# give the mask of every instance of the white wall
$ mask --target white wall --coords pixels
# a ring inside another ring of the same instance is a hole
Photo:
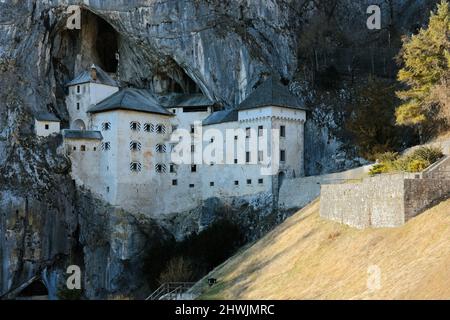
[[[87,130],[91,125],[89,115],[87,112],[90,108],[119,90],[120,89],[116,87],[93,83],[86,83],[69,87],[69,93],[66,99],[66,105],[69,113],[70,121],[70,129],[79,129],[74,126],[74,122],[79,119],[83,121]],[[77,87],[80,86],[80,93],[77,93]],[[77,105],[77,104],[79,104],[79,110]]]
[[[60,131],[60,122],[50,121],[43,121],[35,120],[35,131],[37,136],[46,137],[54,133],[59,133]],[[48,127],[48,129],[46,129],[46,124]]]
[[[262,193],[273,194],[273,176],[262,174],[261,163],[245,164],[245,154],[242,160],[244,164],[197,164],[197,172],[191,172],[191,164],[183,164],[175,167],[175,172],[170,172],[170,136],[173,126],[190,131],[191,124],[197,121],[201,121],[208,116],[210,112],[195,112],[183,113],[181,108],[176,108],[175,117],[132,111],[118,110],[93,114],[88,122],[90,130],[102,131],[103,138],[103,142],[68,141],[69,146],[78,142],[77,152],[70,152],[73,163],[73,174],[76,182],[90,189],[99,196],[112,204],[134,212],[139,212],[155,217],[165,214],[172,214],[196,208],[201,205],[202,201],[212,197],[223,197],[248,196]],[[281,138],[281,147],[286,149],[286,162],[280,166],[280,170],[285,170],[288,176],[302,175],[303,153],[303,123],[305,116],[303,111],[282,109],[274,107],[251,110],[239,115],[240,121],[224,123],[203,127],[203,132],[209,129],[218,129],[222,134],[222,138],[226,139],[226,129],[245,129],[249,127],[253,129],[251,139],[245,139],[245,145],[259,141],[258,132],[259,125],[268,130],[284,125],[286,129],[286,138]],[[161,124],[167,128],[165,134],[144,131],[144,123]],[[130,141],[137,141],[141,143],[141,151],[130,151]],[[141,172],[131,172],[130,162],[137,162],[141,164]],[[166,165],[166,173],[157,173],[154,166],[159,163]],[[138,121],[141,129],[136,132],[131,130],[130,125],[131,121]],[[166,144],[166,153],[156,153],[156,144]],[[102,151],[101,144],[110,141],[111,149],[107,151]],[[111,129],[107,131],[101,130],[104,122],[111,123]],[[79,151],[81,142],[89,149],[83,153]],[[203,148],[211,143],[208,137],[204,137]],[[257,161],[257,154],[252,154],[252,161]],[[224,142],[222,152],[225,156],[226,146]],[[177,180],[177,185],[172,185],[172,180]],[[239,185],[235,186],[234,181],[239,181]],[[251,179],[251,184],[247,184],[247,179]],[[264,179],[260,184],[258,179]],[[83,116],[77,113],[76,117]],[[214,181],[214,186],[209,185]],[[233,135],[232,143],[235,143]]]

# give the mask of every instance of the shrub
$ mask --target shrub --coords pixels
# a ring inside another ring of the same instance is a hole
[[[72,289],[74,290],[69,289],[66,287],[62,287],[61,289],[60,287],[57,293],[57,296],[59,300],[81,300],[83,295],[83,291],[80,289]]]
[[[166,267],[160,275],[159,278],[159,283],[161,284],[169,282],[188,282],[196,280],[196,276],[197,276],[193,262],[189,259],[182,256],[178,256],[173,258],[168,262]]]
[[[389,172],[389,171],[386,165],[382,163],[378,164],[376,164],[370,169],[369,174],[370,176],[374,176],[375,175]]]
[[[429,147],[421,147],[416,149],[408,155],[400,156],[396,153],[388,152],[377,156],[379,163],[375,164],[369,172],[371,176],[379,174],[399,171],[408,172],[419,172],[424,170],[432,164],[439,160],[443,155],[441,148]]]
[[[408,163],[408,172],[420,172],[427,168],[430,164],[428,161],[423,160],[419,159],[415,159]]]
[[[443,155],[442,149],[433,147],[421,147],[415,150],[414,150],[412,154],[410,155],[412,160],[423,160],[429,162],[429,164],[431,164],[439,160]]]

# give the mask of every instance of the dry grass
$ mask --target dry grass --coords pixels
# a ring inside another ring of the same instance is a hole
[[[410,221],[404,227],[393,229],[380,229],[358,230],[321,219],[318,213],[319,205],[317,201],[288,219],[281,225],[250,247],[243,250],[209,275],[218,279],[218,284],[210,288],[205,286],[201,299],[443,299],[450,299],[450,200],[439,205]],[[381,289],[372,291],[367,288],[368,268],[374,265],[381,269]]]

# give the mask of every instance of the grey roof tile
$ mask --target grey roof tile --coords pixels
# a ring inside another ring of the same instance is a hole
[[[299,99],[292,94],[286,86],[282,85],[279,80],[272,76],[256,88],[237,108],[237,110],[244,110],[261,107],[270,106],[277,106],[296,109],[307,110],[307,108],[303,105]]]
[[[46,112],[42,112],[35,115],[35,119],[39,121],[57,122],[60,122],[60,119],[59,119],[53,114]]]
[[[236,121],[238,120],[238,111],[236,110],[222,110],[213,113],[204,120],[203,120],[202,124],[205,125],[209,125]]]
[[[96,140],[100,140],[104,139],[100,131],[80,130],[74,130],[67,129],[63,130],[63,135],[64,139],[79,139]]]
[[[91,76],[91,68],[82,72],[72,80],[66,84],[66,86],[70,86],[87,83],[96,83],[101,84],[118,87],[118,83],[102,69],[98,66],[94,65],[97,71],[97,80],[93,80]]]
[[[201,93],[197,94],[172,94],[159,96],[158,98],[161,104],[166,108],[177,107],[189,108],[190,107],[200,107],[211,106],[215,103],[207,97]]]
[[[88,110],[91,113],[96,113],[114,110],[130,110],[149,113],[153,113],[165,115],[173,115],[163,107],[162,107],[158,100],[151,94],[149,90],[130,88],[125,88],[110,96]]]

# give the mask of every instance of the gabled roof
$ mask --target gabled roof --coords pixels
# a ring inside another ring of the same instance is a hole
[[[166,115],[173,115],[162,106],[161,106],[159,102],[147,89],[124,88],[100,102],[96,105],[87,111],[91,113],[96,113],[114,110],[128,110]]]
[[[79,139],[96,140],[100,140],[104,139],[100,131],[79,130],[72,130],[67,129],[63,130],[63,135],[64,139]]]
[[[203,120],[202,124],[205,125],[209,125],[223,123],[227,122],[238,121],[238,111],[236,110],[222,110],[213,113],[205,119]]]
[[[39,121],[56,122],[60,122],[60,119],[59,119],[53,114],[46,112],[43,112],[36,114],[35,119]]]
[[[292,94],[286,86],[282,85],[279,80],[272,76],[270,77],[255,89],[237,108],[237,110],[244,110],[261,107],[270,106],[276,106],[296,109],[307,110],[307,108],[303,105],[299,99]]]
[[[70,86],[82,84],[87,83],[96,83],[101,84],[118,87],[118,85],[116,81],[111,77],[102,69],[98,66],[97,65],[93,65],[93,67],[95,67],[97,74],[97,79],[93,80],[91,76],[91,71],[92,65],[89,69],[82,72],[78,75],[72,80],[66,84],[66,86]]]
[[[167,108],[174,108],[181,107],[185,108],[194,107],[202,107],[211,106],[215,103],[207,97],[201,93],[197,93],[195,94],[174,94],[159,96],[159,100],[162,105]]]

